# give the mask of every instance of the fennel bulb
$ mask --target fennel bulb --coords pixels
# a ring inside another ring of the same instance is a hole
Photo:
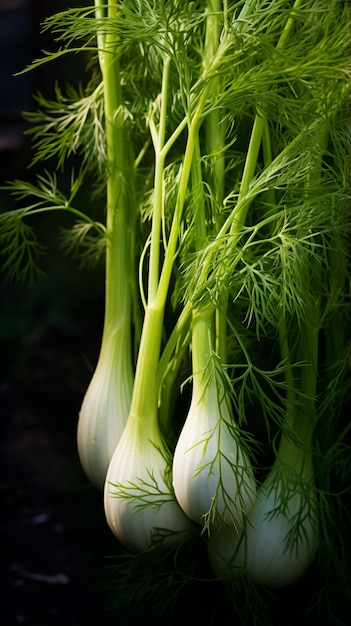
[[[173,463],[173,484],[176,497],[183,510],[191,519],[209,529],[219,527],[223,524],[239,528],[243,525],[243,515],[251,509],[256,497],[256,484],[250,461],[240,441],[238,429],[233,419],[222,379],[214,366],[211,360],[211,320],[203,317],[195,317],[193,329],[193,367],[194,371],[193,392],[189,411],[175,449]],[[204,368],[200,369],[202,363]]]
[[[170,465],[167,451],[157,428],[148,422],[144,429],[139,420],[128,419],[127,425],[112,457],[107,473],[104,492],[104,506],[107,523],[114,534],[126,547],[135,552],[143,551],[156,543],[169,544],[186,539],[192,525],[177,503],[168,480]]]
[[[246,573],[255,583],[274,588],[290,585],[303,575],[315,557],[318,545],[318,524],[316,491],[312,480],[302,478],[290,467],[277,460],[268,476],[259,489],[256,503],[249,513],[242,533],[237,533],[234,529],[224,528],[210,536],[208,552],[210,562],[217,575],[227,577],[236,578]]]
[[[134,375],[133,374],[130,351],[130,341],[127,333],[121,329],[110,333],[103,341],[99,358],[94,374],[84,397],[79,416],[77,432],[77,439],[79,458],[86,475],[93,484],[102,490],[104,485],[107,469],[118,441],[121,436],[126,423],[130,407]]]

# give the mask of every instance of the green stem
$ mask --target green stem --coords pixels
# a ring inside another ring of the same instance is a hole
[[[297,352],[303,361],[298,382],[292,383],[292,370],[288,371],[287,378],[289,385],[287,398],[288,402],[284,425],[277,453],[277,462],[282,461],[292,467],[302,477],[310,479],[313,474],[313,465],[312,442],[314,432],[317,421],[316,406],[316,396],[318,365],[318,348],[319,332],[318,328],[306,323],[301,331],[300,340]],[[281,343],[283,356],[288,349],[284,347],[287,343],[287,337],[282,337]]]
[[[249,186],[255,174],[260,146],[264,129],[266,124],[266,117],[257,113],[255,116],[243,172],[240,187],[236,209],[234,211],[232,216],[233,218],[230,234],[234,235],[240,232],[245,222],[249,206],[248,204],[242,202],[243,198],[248,194]]]
[[[108,339],[110,334],[117,328],[125,326],[125,332],[130,334],[131,306],[131,294],[128,277],[131,271],[131,264],[130,243],[128,239],[129,204],[127,195],[126,182],[130,175],[124,125],[115,122],[115,114],[122,105],[123,101],[121,90],[118,48],[118,40],[116,36],[111,34],[98,34],[99,58],[104,90],[105,123],[107,158],[107,202],[106,235],[107,240],[106,253],[106,279],[104,328],[103,341]],[[96,16],[101,19],[105,16],[102,1],[96,0]],[[109,18],[114,17],[117,11],[117,6],[109,6],[107,12]]]
[[[202,249],[207,237],[207,233],[205,209],[205,202],[203,188],[204,190],[201,163],[201,156],[199,136],[196,137],[194,152],[194,158],[192,162],[192,171],[191,171],[194,212],[195,238],[195,249],[198,251]]]
[[[312,279],[314,259],[312,258],[305,272],[304,289],[307,296],[305,318],[301,325],[295,353],[296,360],[301,361],[302,365],[299,369],[299,375],[294,379],[292,369],[285,317],[281,322],[279,330],[280,334],[280,343],[282,355],[289,365],[285,375],[287,386],[287,410],[284,424],[284,428],[277,454],[278,458],[291,465],[302,475],[312,474],[313,470],[312,439],[318,418],[316,410],[316,397],[317,391],[319,339],[321,322],[320,295],[315,293]],[[328,135],[326,127],[322,127],[318,134],[319,148],[314,165],[307,174],[305,184],[305,195],[321,176],[323,154],[327,144]],[[301,238],[307,234],[299,229],[295,235]]]
[[[210,381],[207,376],[211,375],[209,368],[209,364],[211,359],[212,349],[212,315],[202,311],[194,311],[192,325],[192,361],[193,383],[193,397],[201,398]]]
[[[158,369],[158,382],[159,380],[158,389],[161,383],[163,379],[168,366],[177,347],[180,343],[184,341],[186,335],[189,331],[190,321],[192,310],[188,302],[186,303],[182,309],[180,314],[172,331],[162,352],[162,354],[159,360]]]
[[[288,18],[288,19],[282,32],[278,41],[276,48],[280,49],[284,47],[290,35],[295,22],[295,18],[293,14]],[[294,4],[292,8],[292,13],[298,9],[303,3],[304,0],[295,0]]]
[[[131,406],[128,421],[133,422],[138,429],[140,433],[144,433],[147,438],[150,438],[151,431],[155,433],[158,429],[158,419],[157,410],[158,402],[157,373],[163,328],[163,323],[164,311],[162,307],[158,307],[154,305],[148,305],[146,308],[141,337],[136,367]]]
[[[271,140],[269,127],[267,119],[266,121],[262,138],[262,142],[263,158],[265,167],[272,163],[273,159]],[[271,207],[276,206],[276,194],[274,188],[269,188],[265,193],[265,200]]]
[[[210,112],[206,119],[205,125],[206,139],[206,146],[210,167],[210,171],[209,180],[212,191],[215,206],[214,217],[218,232],[220,213],[223,205],[225,190],[225,140],[226,128],[223,113],[220,109],[216,109]],[[220,42],[221,32],[225,22],[225,11],[221,12],[222,0],[209,0],[208,7],[209,12],[206,23],[206,33],[204,51],[204,67],[211,64],[212,59],[216,54]],[[215,347],[217,355],[225,362],[227,355],[227,327],[225,315],[216,307],[215,316],[215,330],[216,338]],[[213,89],[214,93],[220,93],[222,80],[219,76],[213,83]]]
[[[180,225],[183,212],[192,164],[202,113],[208,94],[209,84],[204,89],[202,96],[192,118],[189,128],[187,145],[185,151],[178,191],[175,209],[168,242],[165,253],[164,261],[160,277],[155,303],[159,306],[164,307],[166,303],[169,285],[174,263],[179,233]]]
[[[211,356],[212,350],[212,329],[213,309],[205,306],[193,312],[192,319],[192,331],[191,335],[192,349],[193,394],[193,397],[201,395],[201,384],[206,373]],[[201,166],[201,158],[199,138],[197,136],[192,169],[192,186],[195,191],[195,220],[196,250],[200,251],[203,247],[207,234],[205,211],[205,204],[203,190],[203,184]]]
[[[285,366],[284,375],[286,387],[286,413],[284,422],[287,427],[292,428],[294,420],[294,412],[296,404],[296,392],[291,360],[288,331],[284,313],[279,324],[279,340],[281,356]]]
[[[149,277],[148,290],[148,302],[152,303],[156,297],[159,275],[160,239],[163,205],[163,179],[165,159],[165,154],[163,151],[166,127],[167,113],[170,59],[167,56],[164,60],[162,82],[160,119],[158,133],[155,160],[154,198],[152,224],[150,252]]]
[[[106,7],[105,0],[95,0],[95,16],[97,20],[103,19],[106,15],[105,11]],[[97,37],[97,42],[100,62],[104,53],[105,45],[105,34],[101,32],[98,32]]]
[[[304,441],[297,444],[289,437],[283,434],[280,440],[276,458],[275,464],[283,462],[285,465],[289,465],[300,477],[304,477],[307,479],[311,479],[313,472],[313,457],[311,447],[313,430],[310,426],[308,430],[305,426],[305,437]]]

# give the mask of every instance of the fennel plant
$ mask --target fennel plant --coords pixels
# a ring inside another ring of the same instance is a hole
[[[108,4],[98,0],[86,7],[69,9],[49,18],[43,27],[52,31],[60,48],[35,61],[29,70],[65,55],[80,52],[88,55],[91,78],[85,88],[56,89],[56,101],[36,96],[41,109],[28,115],[37,164],[55,158],[59,166],[71,171],[69,193],[61,192],[54,172],[40,174],[36,185],[17,180],[7,186],[23,206],[0,216],[5,270],[25,278],[36,271],[36,256],[42,249],[26,219],[44,211],[66,211],[77,220],[65,235],[66,248],[88,261],[104,259],[106,274],[105,316],[100,357],[82,405],[78,426],[78,452],[87,477],[103,491],[107,522],[121,543],[133,551],[136,560],[182,550],[182,543],[205,545],[215,572],[258,598],[266,586],[279,587],[295,583],[314,563],[329,557],[324,576],[338,568],[333,549],[343,543],[332,510],[343,520],[342,493],[348,481],[349,423],[344,424],[350,361],[349,207],[350,149],[350,8],[344,0],[196,1],[125,0]],[[98,222],[78,206],[79,189],[90,187],[92,203],[103,196],[106,209]],[[341,467],[339,488],[330,486]],[[235,609],[245,624],[244,605]],[[79,155],[79,168],[70,165],[74,155]]]

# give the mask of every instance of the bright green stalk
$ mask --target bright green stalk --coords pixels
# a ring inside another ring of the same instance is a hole
[[[205,121],[206,145],[207,154],[209,155],[210,173],[210,185],[212,190],[215,207],[216,223],[220,222],[220,214],[223,204],[225,189],[225,144],[226,124],[224,120],[223,111],[216,109],[210,112]],[[204,67],[210,64],[212,59],[215,55],[219,45],[222,26],[222,0],[211,0],[209,4],[206,26],[206,31],[204,53]],[[216,320],[216,354],[226,362],[227,342],[227,336],[225,315],[217,308],[215,312]],[[213,86],[214,92],[221,93],[221,80],[219,76]],[[223,9],[224,23],[225,21],[225,10]]]
[[[171,441],[174,436],[172,425],[172,421],[182,379],[182,367],[186,367],[190,337],[190,311],[184,308],[181,313],[177,321],[165,348],[162,352],[158,366],[157,387],[159,391],[158,408],[160,428],[167,441]]]
[[[106,280],[105,331],[108,336],[114,328],[118,328],[121,324],[125,325],[126,332],[130,334],[130,317],[131,297],[128,277],[131,273],[130,243],[128,239],[131,208],[128,199],[130,195],[131,173],[129,153],[124,125],[115,121],[116,111],[123,106],[123,99],[121,91],[118,49],[118,41],[115,35],[98,35],[99,57],[104,89],[106,146],[107,146],[107,207],[106,232],[107,240],[106,263]],[[107,17],[112,18],[117,12],[117,5],[110,5]],[[97,17],[102,17],[102,0],[96,0]],[[129,188],[127,192],[127,179]],[[103,49],[99,48],[102,43]]]
[[[105,39],[106,37],[105,33],[99,31],[97,35],[98,52],[99,54],[100,66],[104,64]],[[100,20],[106,17],[106,4],[104,0],[94,0],[95,12],[95,17]]]
[[[187,143],[185,151],[175,210],[168,242],[161,274],[159,282],[157,294],[155,300],[163,309],[166,303],[167,294],[177,247],[180,226],[188,185],[198,130],[201,123],[202,112],[205,105],[208,93],[208,85],[204,90],[197,107],[193,115],[189,126]]]
[[[164,60],[162,82],[160,120],[156,139],[155,152],[155,168],[154,191],[154,201],[152,222],[149,271],[148,302],[153,302],[157,292],[159,275],[160,239],[162,218],[163,200],[163,176],[166,154],[163,150],[164,146],[165,138],[168,104],[169,77],[170,59],[167,55]]]
[[[261,141],[264,129],[266,125],[266,118],[257,112],[255,117],[252,130],[241,181],[236,210],[234,210],[232,217],[232,226],[231,224],[230,234],[233,235],[240,233],[245,221],[249,207],[248,203],[243,203],[242,200],[247,194],[256,169],[259,151],[261,145]]]

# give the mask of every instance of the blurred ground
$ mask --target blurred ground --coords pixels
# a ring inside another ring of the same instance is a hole
[[[107,527],[103,517],[100,494],[90,487],[80,468],[75,445],[75,431],[81,393],[77,374],[82,368],[82,360],[57,338],[45,336],[31,346],[29,370],[18,377],[2,378],[0,384],[0,427],[1,453],[0,494],[1,501],[0,534],[2,539],[1,562],[2,613],[1,623],[5,626],[16,624],[39,626],[90,626],[109,623],[103,612],[101,586],[105,571],[104,556],[115,553],[116,542]]]

